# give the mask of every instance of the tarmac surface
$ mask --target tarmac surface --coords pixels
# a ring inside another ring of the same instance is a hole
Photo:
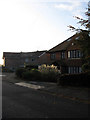
[[[34,89],[35,86],[37,88],[37,85],[34,85],[35,84],[34,82],[33,87],[32,89],[30,84],[30,88],[24,86],[20,86],[12,83],[10,82],[3,81],[2,84],[2,118],[5,119],[12,119],[12,120],[16,118],[20,119],[33,118],[83,118],[88,119],[89,117],[89,113],[88,104],[82,103],[78,101],[67,99],[64,97],[60,97],[55,94],[53,94],[48,91],[46,92],[45,90],[41,91],[43,90],[41,89]]]
[[[62,97],[68,99],[77,101],[82,102],[86,104],[90,104],[90,98],[89,94],[90,92],[90,88],[78,87],[73,87],[67,86],[61,87],[63,86],[58,86],[56,83],[46,82],[28,81],[26,81],[19,79],[17,79],[14,73],[8,74],[10,73],[5,73],[2,80],[4,80],[11,83],[21,86],[30,88],[43,91],[44,92],[48,92],[46,93],[51,94],[53,95]]]

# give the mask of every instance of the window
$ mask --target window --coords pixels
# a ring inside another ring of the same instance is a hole
[[[79,36],[74,39],[77,40],[81,37]]]
[[[75,74],[83,72],[82,71],[81,67],[77,67],[79,66],[75,67],[68,67],[68,73],[71,74]]]
[[[65,57],[65,51],[62,51],[61,54],[61,58],[64,59]]]
[[[74,58],[74,51],[70,51],[70,58]]]
[[[81,67],[79,67],[79,73],[83,72],[82,71]]]
[[[69,41],[71,41],[71,39],[66,40]]]
[[[34,61],[34,59],[33,57],[31,61]]]
[[[25,60],[26,64],[29,60],[27,57]]]
[[[68,58],[70,58],[70,51],[68,51]]]
[[[70,50],[72,51],[68,51],[68,58],[81,58],[82,56],[82,54],[80,50]]]
[[[50,59],[53,60],[55,59],[55,53],[51,53],[50,55]]]

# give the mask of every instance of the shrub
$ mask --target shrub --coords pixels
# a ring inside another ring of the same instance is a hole
[[[41,81],[48,82],[57,82],[57,74],[54,72],[49,72],[47,73],[41,73]]]
[[[90,87],[89,81],[90,79],[90,74],[86,73],[81,73],[79,74],[74,74],[68,75],[70,74],[62,75],[60,76],[59,81],[59,85],[66,86],[64,85],[69,86],[79,86]]]
[[[37,70],[39,69],[30,69],[32,70],[24,68],[20,68],[16,70],[16,75],[19,77],[24,79],[25,80],[33,80],[38,81],[42,81],[46,82],[44,81],[49,82],[57,82],[57,79],[56,78],[58,73],[56,68],[55,67],[51,68],[51,66],[46,66],[49,68],[44,67],[44,68],[40,70],[41,69]]]
[[[46,73],[53,72],[57,73],[58,71],[57,66],[51,65],[50,66],[45,64],[42,65],[38,67],[40,68],[38,68],[41,73]]]
[[[28,70],[23,73],[22,78],[29,80],[36,80],[40,79],[41,75],[39,71],[36,69],[31,69],[33,70]]]
[[[15,75],[16,73],[17,77],[22,78],[23,77],[23,73],[27,71],[26,70],[25,68],[19,68],[15,71]]]
[[[29,79],[32,78],[32,73],[31,75],[30,71],[26,70],[28,71],[23,72],[22,74],[22,78],[27,80],[31,80]]]
[[[2,72],[8,72],[9,73],[14,72],[14,71],[8,68],[4,67],[2,67]]]
[[[82,69],[84,72],[89,71],[90,71],[90,63],[86,63],[82,65]]]
[[[42,81],[51,82],[56,82],[56,79],[58,72],[57,66],[51,65],[50,66],[45,64],[42,65],[38,68],[41,73],[41,75]]]

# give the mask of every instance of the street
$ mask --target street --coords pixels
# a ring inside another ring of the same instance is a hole
[[[80,103],[81,102],[71,101],[71,100],[60,97],[50,94],[46,93],[46,92],[29,88],[19,86],[8,82],[2,81],[2,118],[88,118],[88,104]]]

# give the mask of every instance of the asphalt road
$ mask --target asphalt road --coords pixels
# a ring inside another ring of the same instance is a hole
[[[88,118],[88,104],[81,103],[79,102],[73,101],[63,98],[50,94],[47,93],[43,91],[37,90],[32,89],[23,87],[10,83],[3,81],[2,84],[2,118]]]

